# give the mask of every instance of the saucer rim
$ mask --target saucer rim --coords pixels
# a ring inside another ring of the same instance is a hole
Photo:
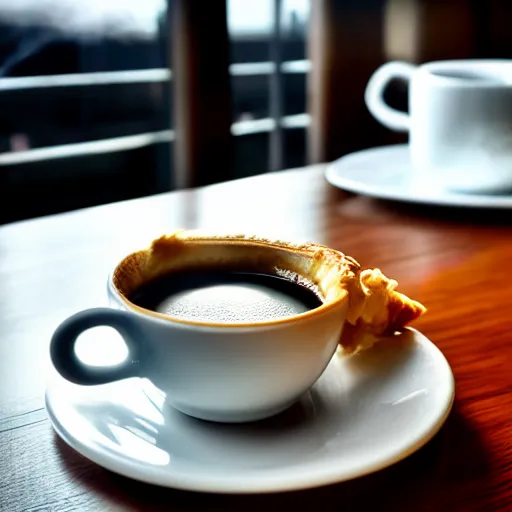
[[[423,447],[437,434],[448,418],[453,407],[455,396],[455,382],[453,372],[446,358],[439,348],[423,334],[414,328],[406,329],[413,332],[415,342],[428,348],[430,357],[435,359],[437,372],[444,371],[446,375],[444,398],[442,405],[418,435],[407,446],[391,456],[383,456],[370,464],[366,463],[357,469],[348,472],[341,466],[335,466],[329,461],[318,461],[310,466],[311,470],[300,475],[293,474],[289,477],[280,475],[274,479],[272,471],[283,471],[287,466],[268,471],[272,476],[261,476],[202,480],[192,477],[173,474],[168,478],[162,478],[162,473],[153,472],[150,468],[141,469],[139,463],[113,455],[100,448],[95,450],[72,435],[62,426],[52,407],[50,398],[52,387],[48,386],[45,393],[45,407],[51,424],[56,433],[66,444],[88,460],[116,474],[145,483],[173,489],[197,492],[238,495],[249,494],[270,494],[311,489],[352,480],[380,471],[405,459]]]
[[[350,160],[364,154],[375,153],[374,158],[378,161],[382,161],[382,152],[394,151],[402,153],[408,152],[410,146],[406,143],[370,147],[349,153],[327,164],[324,170],[324,177],[331,185],[349,192],[364,196],[391,201],[439,206],[505,210],[512,209],[512,194],[489,194],[463,193],[446,190],[439,190],[437,195],[427,192],[425,188],[419,187],[412,189],[402,186],[383,186],[378,183],[371,183],[345,176],[350,170]],[[398,166],[393,170],[401,176],[405,176],[403,170]]]

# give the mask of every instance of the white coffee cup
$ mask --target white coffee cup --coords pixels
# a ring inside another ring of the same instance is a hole
[[[67,380],[80,385],[97,385],[140,376],[149,380],[166,395],[169,404],[183,413],[205,420],[224,422],[241,422],[258,420],[278,413],[297,401],[315,382],[324,371],[338,346],[348,309],[348,294],[340,272],[345,257],[337,251],[308,244],[297,246],[280,241],[273,242],[255,237],[209,235],[183,231],[155,240],[151,246],[126,256],[116,267],[108,279],[109,308],[94,308],[79,312],[65,320],[54,332],[50,346],[50,355],[56,370]],[[168,272],[204,268],[231,268],[280,274],[291,272],[290,280],[300,275],[316,284],[324,299],[320,307],[288,317],[243,323],[194,320],[173,317],[137,306],[129,299],[131,291],[142,284]],[[110,366],[91,366],[80,360],[75,351],[76,338],[83,332],[97,326],[109,326],[117,330],[125,340],[129,354],[124,362]]]
[[[506,193],[512,191],[512,60],[446,60],[417,66],[404,62],[390,62],[380,67],[370,78],[365,93],[365,102],[372,115],[385,126],[395,131],[408,131],[411,161],[417,183],[458,192],[475,193]],[[401,79],[409,82],[409,114],[389,107],[383,100],[383,93],[390,80]]]

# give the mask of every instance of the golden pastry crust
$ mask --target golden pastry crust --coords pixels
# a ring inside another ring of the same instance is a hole
[[[333,266],[337,269],[333,277],[334,283],[327,283],[327,288],[342,288],[348,292],[349,308],[339,344],[339,352],[345,355],[352,355],[370,348],[380,340],[401,331],[410,323],[426,312],[426,308],[420,303],[396,291],[397,281],[388,278],[378,269],[362,269],[359,263],[351,257],[329,248],[312,244],[309,248],[315,250],[315,259],[325,266]]]
[[[314,243],[294,244],[279,240],[270,240],[256,236],[238,235],[214,235],[191,231],[181,230],[154,240],[148,248],[129,255],[117,268],[113,276],[114,284],[123,296],[128,297],[133,290],[148,280],[171,271],[178,271],[185,268],[207,266],[250,269],[271,273],[314,286],[327,304],[343,299],[348,295],[348,306],[346,318],[340,341],[340,351],[344,354],[354,354],[371,347],[378,341],[402,329],[426,311],[424,306],[396,291],[397,281],[388,278],[378,269],[362,269],[357,261],[339,251]]]
[[[359,272],[355,275],[349,290],[349,310],[340,341],[340,351],[345,354],[354,354],[369,348],[385,336],[389,336],[401,330],[414,320],[420,317],[426,310],[423,305],[396,291],[397,281],[388,278],[378,269],[368,269]]]

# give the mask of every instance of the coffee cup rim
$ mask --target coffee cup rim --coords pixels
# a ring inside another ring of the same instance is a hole
[[[157,312],[137,305],[128,299],[116,286],[114,280],[115,273],[126,260],[141,251],[132,251],[118,263],[108,276],[108,288],[110,293],[114,295],[121,304],[131,312],[157,320],[173,324],[179,324],[192,327],[231,329],[264,328],[289,324],[300,321],[304,321],[328,312],[348,301],[348,290],[343,289],[341,294],[334,299],[326,300],[319,306],[305,312],[281,318],[249,322],[216,322],[183,318]],[[232,236],[212,236],[208,239],[218,242],[227,242],[243,244],[265,245],[271,247],[281,243],[283,247],[287,245],[294,250],[294,244],[285,242],[277,242],[255,237],[244,238],[238,235]],[[314,244],[304,244],[324,249],[333,254],[345,256],[336,250]],[[191,230],[185,233],[196,233]]]
[[[504,59],[449,59],[427,62],[419,66],[418,70],[422,75],[425,74],[431,79],[442,85],[456,87],[482,87],[494,89],[510,88],[511,84],[505,81],[498,81],[505,76],[503,70],[503,66],[507,66],[512,67],[512,60]],[[470,73],[475,72],[486,73],[480,77],[472,77],[472,81],[463,77],[446,75],[441,73],[449,71],[453,73],[462,72]]]

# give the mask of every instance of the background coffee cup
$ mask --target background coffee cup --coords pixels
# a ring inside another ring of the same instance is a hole
[[[512,191],[512,60],[459,60],[433,62],[418,66],[403,62],[390,62],[379,68],[370,78],[365,93],[365,102],[372,115],[385,126],[395,131],[408,131],[412,166],[419,184],[467,193],[507,193]],[[389,82],[395,79],[409,81],[409,113],[401,112],[387,105],[383,99],[383,93]]]
[[[304,260],[304,267],[316,276],[320,290],[325,279],[326,300],[321,306],[294,316],[245,324],[214,323],[206,321],[190,321],[171,317],[135,306],[123,291],[143,275],[147,275],[146,267],[137,267],[151,253],[150,249],[136,252],[122,259],[108,280],[108,294],[112,308],[95,308],[80,312],[64,321],[55,331],[50,344],[50,355],[55,368],[66,379],[81,385],[96,385],[134,377],[147,378],[166,395],[168,403],[188,415],[211,421],[232,422],[253,421],[274,415],[290,406],[308,390],[325,370],[338,345],[348,309],[348,296],[339,279],[332,279],[333,272],[337,276],[335,251],[327,250],[325,261],[313,251],[290,248],[263,240],[234,237],[226,240],[226,249],[220,237],[187,237],[175,235],[182,250],[166,252],[155,268],[161,268],[184,254],[188,265],[192,254],[195,262],[203,255],[209,261],[229,257],[240,265],[240,257],[251,258],[263,265],[277,261],[282,265],[289,261],[297,265]],[[97,326],[109,326],[117,330],[125,340],[129,353],[125,361],[113,366],[89,366],[77,357],[75,346],[78,336],[86,330]]]

